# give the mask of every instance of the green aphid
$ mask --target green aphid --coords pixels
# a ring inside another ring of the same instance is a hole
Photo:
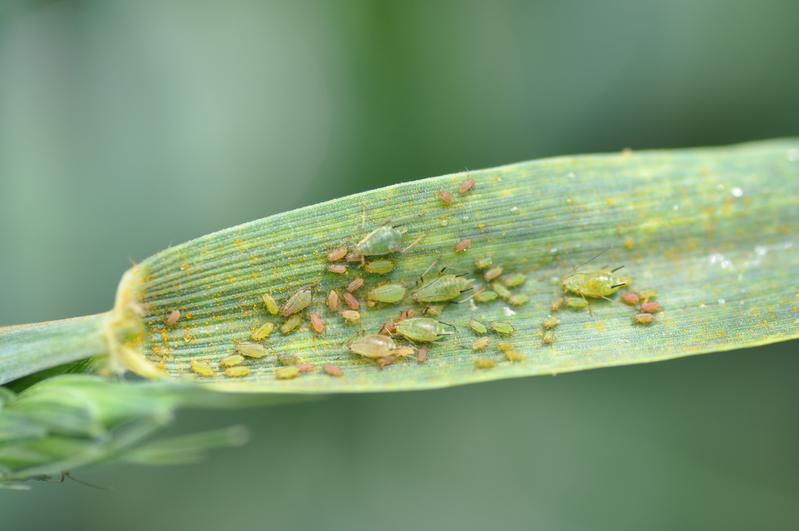
[[[498,298],[497,292],[489,290],[484,290],[486,291],[481,291],[475,294],[474,298],[475,302],[480,303],[485,303],[492,302]]]
[[[397,347],[395,342],[391,337],[378,334],[359,336],[353,337],[347,344],[347,348],[353,353],[371,359],[376,359],[383,358],[390,355]]]
[[[512,294],[502,283],[498,282],[493,282],[492,285],[493,290],[495,291],[500,298],[507,301],[511,298]]]
[[[467,325],[478,335],[485,335],[488,331],[486,326],[482,323],[476,320],[470,320]]]
[[[380,259],[368,263],[364,266],[364,270],[371,274],[384,275],[389,273],[394,270],[395,265],[392,261],[384,259]]]
[[[515,294],[508,298],[508,303],[513,306],[520,306],[526,304],[529,300],[529,296],[522,294]]]
[[[514,333],[514,329],[512,325],[507,322],[496,321],[491,323],[491,329],[496,333],[505,336],[510,336]]]
[[[394,304],[402,301],[406,294],[406,288],[400,284],[384,284],[384,285],[376,287],[369,291],[366,298],[371,301],[389,304]]]
[[[475,267],[480,270],[490,268],[493,263],[493,261],[491,257],[484,257],[475,261]]]
[[[614,294],[623,287],[629,284],[629,280],[614,273],[620,268],[612,270],[605,269],[575,273],[563,279],[562,284],[563,291],[590,298],[606,298]]]
[[[277,357],[278,363],[283,366],[294,366],[300,364],[302,360],[298,356],[294,354],[280,353]]]
[[[280,330],[283,335],[287,335],[299,327],[302,323],[302,318],[299,314],[295,314],[290,317],[281,325]]]
[[[526,280],[526,276],[520,273],[513,273],[511,274],[505,275],[500,279],[503,284],[508,288],[512,288],[517,287],[523,284]]]
[[[237,352],[245,357],[250,358],[259,359],[264,357],[268,354],[268,350],[263,346],[259,344],[246,341],[242,341],[236,344],[235,348]]]
[[[457,298],[465,291],[472,289],[472,280],[453,274],[443,274],[424,284],[415,291],[412,296],[413,300],[418,303],[423,303],[444,302],[451,301]]]
[[[581,310],[587,308],[589,304],[587,300],[581,297],[566,297],[564,302],[567,308],[575,310]]]
[[[251,338],[256,341],[261,341],[267,338],[271,334],[274,329],[274,324],[270,322],[266,322],[251,333]]]
[[[291,316],[300,312],[309,306],[312,301],[313,292],[311,286],[305,286],[293,294],[280,309],[280,314],[285,317]]]
[[[234,367],[235,366],[240,365],[244,362],[245,358],[240,354],[233,354],[221,359],[219,364],[224,368]]]
[[[447,326],[452,327],[452,325],[447,325],[434,319],[425,317],[419,317],[402,320],[396,323],[396,331],[402,336],[412,341],[423,342],[432,342],[440,339],[444,336],[452,333]]]
[[[365,236],[355,247],[356,252],[362,256],[380,256],[400,252],[402,248],[403,232],[396,228],[389,225],[382,225]]]

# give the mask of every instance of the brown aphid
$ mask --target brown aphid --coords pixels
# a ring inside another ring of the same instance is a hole
[[[639,308],[641,312],[649,314],[653,314],[658,312],[662,310],[662,306],[658,303],[653,301],[648,301],[641,304]]]
[[[315,368],[314,364],[308,363],[300,363],[295,366],[299,369],[300,373],[308,373],[312,372]]]
[[[415,354],[416,350],[414,348],[407,346],[401,346],[392,350],[391,352],[393,356],[405,358]]]
[[[453,200],[453,195],[449,192],[441,190],[437,194],[437,196],[442,205],[447,207],[451,205]]]
[[[363,260],[363,256],[359,253],[352,251],[346,255],[345,260],[352,263],[357,262],[362,262]]]
[[[423,364],[427,361],[429,353],[429,351],[427,347],[420,347],[416,352],[416,359],[418,363]]]
[[[330,311],[337,311],[339,304],[339,298],[338,293],[334,290],[330,290],[327,297],[327,305]]]
[[[167,316],[164,321],[165,324],[170,327],[174,327],[181,318],[181,312],[176,309],[171,312]]]
[[[344,258],[347,254],[347,247],[341,247],[333,250],[328,253],[327,258],[329,262],[335,262],[339,261]]]
[[[397,320],[398,321],[409,319],[415,316],[415,311],[412,309],[408,309],[401,311]]]
[[[389,356],[385,356],[377,359],[376,361],[378,365],[382,368],[383,368],[395,362],[397,358],[396,356],[390,355]]]
[[[344,301],[351,310],[358,310],[360,307],[360,303],[352,294],[348,292],[344,292],[342,297]]]
[[[243,377],[247,376],[250,372],[250,368],[243,366],[235,366],[233,367],[229,367],[224,370],[224,375],[228,377],[237,378]]]
[[[274,373],[276,378],[282,380],[295,379],[300,373],[300,369],[295,366],[287,366],[281,367],[275,369]]]
[[[346,291],[351,293],[358,290],[359,289],[364,285],[364,281],[362,277],[358,277],[354,279],[346,286]]]
[[[280,314],[285,317],[289,317],[302,311],[311,304],[313,297],[313,288],[310,286],[305,286],[291,295],[280,309]]]
[[[341,317],[348,323],[352,323],[357,322],[360,318],[360,312],[353,310],[345,310],[340,313]]]
[[[647,325],[651,324],[654,320],[654,316],[650,313],[640,313],[633,316],[633,320],[634,324]]]
[[[396,321],[390,320],[384,323],[378,333],[382,335],[392,336],[396,331]]]
[[[347,274],[347,266],[342,264],[330,264],[327,269],[330,273],[339,274]]]
[[[455,252],[458,253],[464,252],[470,248],[472,243],[471,239],[463,239],[456,243],[455,248]]]
[[[464,181],[459,185],[458,192],[462,195],[467,193],[471,190],[472,190],[475,185],[475,180],[470,178]]]
[[[502,266],[494,266],[486,271],[484,274],[484,279],[489,282],[497,278],[502,274],[503,270]]]
[[[493,360],[479,357],[474,359],[474,364],[476,369],[490,369],[496,367],[496,362]]]
[[[319,314],[315,313],[309,313],[309,326],[312,331],[317,334],[321,334],[324,332],[325,326]]]
[[[636,293],[631,291],[627,291],[622,294],[621,297],[622,302],[630,306],[635,306],[639,304],[640,300],[640,296]]]
[[[341,377],[342,373],[341,369],[337,366],[331,364],[327,364],[323,366],[323,370],[327,375],[335,377]]]
[[[560,297],[553,301],[550,307],[550,312],[555,312],[559,311],[561,307],[564,302],[564,298]]]

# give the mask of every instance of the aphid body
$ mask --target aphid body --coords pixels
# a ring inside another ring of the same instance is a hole
[[[608,297],[614,294],[621,288],[628,284],[626,279],[609,270],[600,270],[581,272],[575,273],[563,279],[562,286],[564,292],[570,292],[584,297],[593,298],[601,298]]]
[[[452,333],[445,324],[431,318],[423,317],[417,317],[401,321],[396,324],[396,331],[404,337],[412,341],[425,342],[432,342]]]
[[[373,334],[371,335],[357,336],[349,341],[347,344],[348,349],[353,353],[371,359],[379,359],[390,355],[397,348],[396,344],[392,338],[384,335]]]
[[[398,303],[404,299],[406,292],[406,288],[400,284],[386,284],[374,288],[368,292],[367,297],[370,301],[392,304]]]
[[[443,274],[419,287],[412,295],[413,300],[419,303],[426,303],[451,301],[457,298],[463,292],[472,288],[472,280],[458,276],[454,274]]]
[[[396,228],[389,225],[382,225],[365,236],[355,247],[356,252],[362,256],[380,256],[400,252],[402,248],[403,233]]]
[[[285,303],[280,310],[280,314],[285,317],[288,317],[301,311],[308,307],[312,301],[312,286],[306,286],[294,293]]]
[[[380,259],[368,263],[363,267],[368,273],[382,275],[389,273],[394,270],[394,264],[391,260]]]

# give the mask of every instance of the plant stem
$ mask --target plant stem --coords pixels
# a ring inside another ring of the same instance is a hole
[[[0,385],[30,374],[59,365],[91,357],[109,354],[108,341],[102,326],[109,314],[97,314],[88,316],[55,321],[5,327],[0,328]]]

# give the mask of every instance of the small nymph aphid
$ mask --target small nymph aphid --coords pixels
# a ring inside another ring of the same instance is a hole
[[[406,294],[406,288],[400,284],[384,284],[384,285],[376,287],[369,291],[367,295],[368,300],[388,304],[394,304],[402,301]]]
[[[474,298],[475,302],[480,303],[486,303],[491,302],[497,299],[498,297],[497,293],[491,290],[484,290],[475,294]]]
[[[300,373],[300,369],[295,366],[286,366],[282,367],[279,367],[274,370],[275,378],[282,380],[287,380],[296,378]]]
[[[491,257],[482,257],[484,258],[477,259],[475,262],[475,267],[478,269],[485,269],[490,268],[493,262]]]
[[[342,371],[338,366],[330,364],[323,365],[323,370],[327,375],[335,377],[342,377]]]
[[[467,325],[478,335],[485,335],[487,332],[487,327],[482,323],[476,320],[470,320]]]
[[[224,370],[224,375],[228,377],[237,378],[243,377],[247,376],[250,372],[250,368],[243,366],[235,366],[233,367],[229,367]]]
[[[526,304],[529,300],[529,296],[522,294],[513,294],[508,299],[508,303],[513,306],[520,306]]]
[[[452,327],[452,325],[447,325],[434,319],[425,317],[417,317],[401,321],[396,324],[396,330],[398,334],[412,341],[423,342],[432,342],[440,339],[444,336],[452,333],[448,327]]]
[[[165,319],[164,322],[168,327],[174,327],[181,318],[181,312],[176,309],[171,311]]]
[[[278,363],[282,366],[295,366],[301,363],[300,357],[294,354],[284,353],[279,353],[277,356]]]
[[[417,349],[416,354],[416,359],[418,363],[423,364],[427,361],[429,353],[429,351],[427,347],[421,347]]]
[[[507,322],[495,321],[490,324],[492,330],[496,333],[505,336],[509,336],[514,333],[514,329],[512,325]]]
[[[328,253],[327,258],[329,262],[336,262],[343,259],[347,253],[347,247],[341,247],[333,250]]]
[[[371,334],[373,335],[357,336],[348,341],[347,348],[353,353],[371,359],[376,359],[385,357],[391,355],[392,351],[396,350],[397,346],[394,340],[390,337],[377,334]]]
[[[259,359],[264,357],[268,354],[268,350],[263,346],[259,344],[246,341],[241,341],[236,344],[235,348],[238,353],[249,358]]]
[[[633,320],[634,324],[649,325],[654,321],[654,316],[650,313],[639,313],[633,316]]]
[[[360,318],[360,312],[353,310],[345,310],[340,313],[341,317],[348,323],[352,323],[357,322]]]
[[[476,369],[490,369],[496,367],[496,361],[486,358],[479,357],[474,359],[474,364]]]
[[[556,328],[559,324],[559,320],[554,317],[549,317],[542,322],[542,325],[545,330],[550,330]]]
[[[504,352],[505,359],[510,362],[521,362],[525,359],[523,355],[517,351],[513,349],[509,349]]]
[[[330,290],[327,297],[327,305],[330,311],[337,311],[339,303],[339,298],[338,293],[334,290]]]
[[[467,250],[471,247],[471,239],[464,239],[459,241],[458,241],[455,246],[455,253],[459,253],[463,252]]]
[[[203,361],[191,360],[190,365],[192,371],[199,376],[204,377],[210,377],[214,376],[214,371],[208,363]]]
[[[394,264],[392,261],[384,259],[379,259],[365,264],[364,270],[372,274],[384,275],[390,273],[394,268]]]
[[[268,293],[264,293],[262,296],[263,303],[268,313],[272,315],[277,315],[279,311],[279,307],[272,295]]]
[[[220,359],[220,364],[223,368],[227,368],[239,365],[243,363],[245,359],[243,355],[237,354],[233,354]]]
[[[496,281],[491,284],[494,291],[500,298],[507,301],[511,298],[512,294],[509,289],[505,287],[502,283]]]
[[[447,207],[451,205],[453,200],[452,194],[450,192],[441,190],[437,194],[437,196],[442,205]]]
[[[550,310],[551,312],[555,312],[559,311],[564,302],[564,298],[562,297],[558,297],[558,298],[554,300],[550,306]]]
[[[551,331],[547,331],[543,334],[542,339],[542,343],[546,345],[550,345],[554,343],[555,337],[553,332]]]
[[[472,190],[475,185],[475,180],[470,178],[463,181],[459,186],[458,191],[462,196]]]
[[[630,306],[635,306],[639,304],[640,298],[639,294],[631,291],[627,291],[622,294],[621,297],[622,302]]]
[[[386,367],[387,366],[392,364],[397,360],[397,356],[391,355],[387,355],[389,356],[382,357],[375,360],[378,365],[381,369]]]
[[[280,331],[283,335],[287,335],[292,332],[299,327],[302,323],[302,317],[298,314],[294,314],[287,319],[280,327]]]
[[[330,264],[327,269],[331,273],[344,275],[345,273],[346,275],[348,270],[346,265],[340,264]]]
[[[441,315],[443,311],[443,305],[428,305],[422,312],[422,314],[428,316],[432,317],[436,317]]]
[[[581,297],[566,297],[564,300],[566,307],[573,310],[582,310],[588,307],[588,301]]]
[[[564,292],[576,294],[582,297],[593,298],[606,298],[611,296],[624,286],[628,285],[628,280],[616,274],[620,267],[612,270],[603,269],[583,272],[574,273],[563,279],[562,284],[562,288]]]
[[[474,340],[472,344],[472,350],[476,351],[483,351],[488,346],[490,341],[488,337],[481,337]]]
[[[310,313],[308,317],[309,317],[309,324],[310,328],[314,333],[318,335],[323,333],[325,328],[324,324],[319,314],[315,313]]]
[[[280,314],[285,317],[288,317],[294,314],[301,312],[311,304],[313,295],[313,291],[311,286],[306,286],[294,293],[285,303],[280,310]]]
[[[500,280],[506,287],[511,288],[517,287],[523,284],[526,280],[526,275],[519,273],[514,273],[502,276]]]
[[[658,303],[653,301],[645,301],[640,306],[640,311],[644,313],[653,314],[658,312],[662,310],[662,306]]]
[[[503,271],[503,267],[498,265],[487,270],[484,274],[484,279],[489,282],[494,280],[502,275]]]
[[[360,308],[360,304],[358,300],[350,293],[345,291],[342,296],[345,303],[352,310],[357,310]]]
[[[357,277],[351,281],[346,287],[346,291],[351,293],[356,291],[364,285],[364,281],[362,277]]]
[[[275,325],[270,322],[266,322],[252,332],[251,338],[256,341],[261,341],[267,338],[273,332]]]

